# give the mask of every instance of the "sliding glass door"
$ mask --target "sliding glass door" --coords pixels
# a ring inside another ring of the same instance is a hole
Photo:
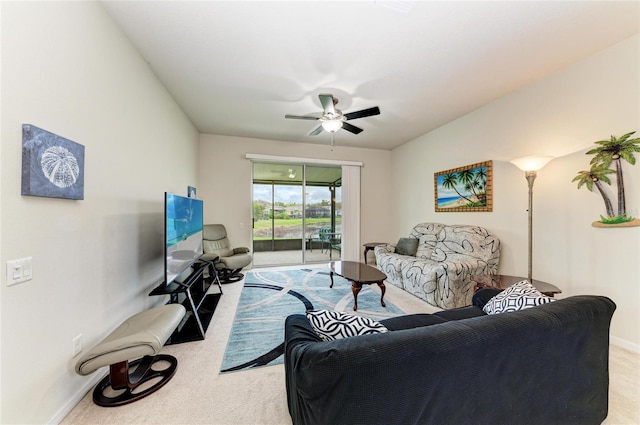
[[[254,265],[291,264],[301,264],[303,260],[302,248],[303,222],[303,166],[291,164],[268,164],[254,163],[253,196],[253,239]],[[279,252],[288,252],[286,258],[282,255],[278,255]]]
[[[297,164],[269,163],[253,162],[253,266],[268,266],[325,262],[331,259],[339,259],[341,242],[341,167],[322,167]]]

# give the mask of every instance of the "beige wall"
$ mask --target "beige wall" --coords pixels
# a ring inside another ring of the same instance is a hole
[[[237,245],[251,246],[251,162],[244,157],[247,153],[304,158],[350,161],[360,161],[364,164],[361,170],[361,226],[360,231],[362,243],[381,240],[390,240],[392,233],[390,227],[392,208],[390,201],[391,192],[390,179],[391,151],[359,148],[351,148],[336,146],[332,152],[327,138],[325,144],[305,144],[201,134],[200,141],[198,196],[205,201],[205,223],[225,223],[230,239]]]
[[[505,274],[527,275],[527,185],[523,172],[507,161],[514,158],[530,155],[550,155],[558,156],[539,172],[534,187],[534,247],[533,272],[535,278],[557,284],[566,296],[577,294],[602,294],[610,297],[619,305],[612,323],[613,342],[640,352],[640,227],[621,229],[601,229],[590,226],[605,210],[601,197],[582,188],[579,192],[571,181],[578,171],[588,169],[590,157],[583,155],[596,141],[635,130],[640,137],[640,36],[635,36],[534,84],[523,88],[394,150],[392,156],[392,193],[394,237],[407,233],[414,224],[423,221],[478,224],[488,228],[501,237],[503,247],[499,271]],[[494,160],[494,211],[481,213],[434,213],[433,173],[486,160]],[[628,212],[640,218],[640,165],[623,164]],[[615,183],[609,189],[615,203]]]
[[[89,390],[93,379],[104,373],[103,369],[93,378],[76,376],[72,356],[72,338],[83,333],[85,351],[128,316],[163,301],[147,295],[162,277],[163,191],[186,193],[186,185],[195,185],[198,133],[132,46],[110,20],[98,2],[1,2],[2,84],[0,141],[2,178],[0,184],[1,222],[1,373],[2,390],[0,422],[4,424],[55,423]],[[81,201],[21,196],[21,124],[33,124],[85,146],[85,199]],[[10,287],[5,286],[6,261],[27,256],[33,257],[33,280]]]

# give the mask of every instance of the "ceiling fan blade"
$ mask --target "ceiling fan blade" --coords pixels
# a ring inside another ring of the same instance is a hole
[[[342,129],[346,130],[354,134],[358,134],[364,130],[360,128],[346,122],[343,122]]]
[[[293,119],[312,120],[318,120],[319,118],[311,116],[304,116],[287,114],[286,113],[285,118],[289,119]]]
[[[312,131],[309,135],[311,136],[315,136],[319,134],[323,131],[323,127],[320,125]]]
[[[345,119],[350,120],[361,118],[369,116],[378,115],[380,114],[380,110],[378,106],[358,111],[348,113],[344,114]]]
[[[319,97],[321,103],[325,114],[335,114],[334,99],[332,95],[330,94],[320,94]]]

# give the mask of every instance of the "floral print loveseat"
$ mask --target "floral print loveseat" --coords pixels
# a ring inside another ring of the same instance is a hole
[[[468,225],[447,225],[439,223],[419,223],[411,231],[409,237],[419,240],[415,256],[403,255],[395,252],[395,246],[390,244],[378,246],[374,250],[378,269],[387,275],[387,282],[391,283],[437,307],[448,309],[471,305],[474,283],[471,279],[474,275],[497,274],[500,252],[500,240],[483,227]]]

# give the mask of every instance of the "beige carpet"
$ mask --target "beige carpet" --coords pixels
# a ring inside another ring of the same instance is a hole
[[[219,374],[221,364],[243,283],[238,283],[223,285],[224,293],[216,310],[205,340],[165,347],[163,351],[178,358],[179,366],[173,380],[153,395],[132,404],[115,408],[102,408],[92,403],[90,391],[63,421],[62,425],[113,424],[279,424],[292,424],[287,409],[283,365],[269,366],[248,371]],[[612,346],[610,368],[610,404],[609,415],[603,424],[610,425],[640,424],[640,355]],[[408,313],[432,312],[436,309],[395,287],[387,285],[386,298]],[[105,370],[97,372],[105,374]]]

